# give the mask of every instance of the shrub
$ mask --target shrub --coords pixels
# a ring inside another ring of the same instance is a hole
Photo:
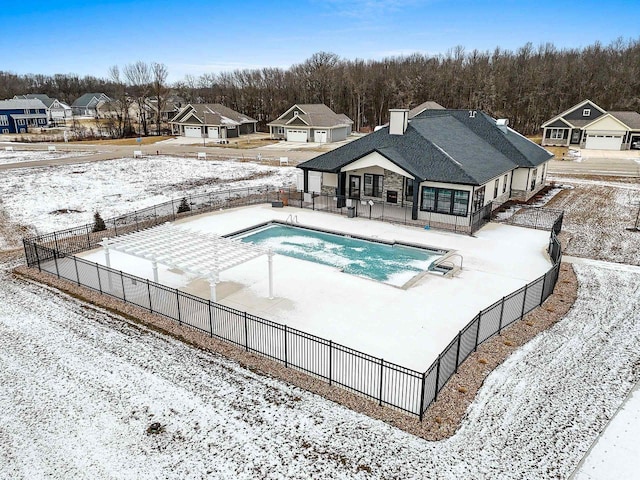
[[[191,208],[187,201],[186,197],[183,197],[181,202],[177,210],[177,213],[183,213],[191,211]]]
[[[106,225],[99,212],[96,211],[94,214],[94,225],[92,231],[93,232],[97,232],[106,230]]]

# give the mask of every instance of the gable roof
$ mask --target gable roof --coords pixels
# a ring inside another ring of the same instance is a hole
[[[298,165],[299,168],[336,173],[343,167],[372,152],[377,152],[421,181],[428,180],[446,183],[480,185],[516,167],[535,167],[550,159],[552,154],[511,129],[504,132],[497,127],[494,119],[482,112],[478,112],[475,118],[469,118],[468,110],[427,110],[410,120],[404,135],[389,135],[389,127],[385,127],[364,137]]]
[[[0,110],[14,110],[18,109],[22,110],[27,109],[37,109],[46,110],[46,106],[41,100],[37,99],[15,99],[4,100],[0,100]]]
[[[221,104],[189,104],[182,109],[174,118],[171,123],[178,123],[182,122],[192,114],[198,119],[201,124],[225,126],[235,126],[248,123],[254,123],[258,121]]]
[[[587,124],[592,122],[594,119],[589,119],[585,120],[581,119],[576,119],[569,121],[563,117],[568,114],[581,107],[587,104],[589,104],[604,114],[607,113],[603,108],[599,107],[596,103],[586,99],[561,113],[548,120],[541,125],[541,128],[548,127],[553,122],[559,119],[561,119],[570,126],[580,128]]]
[[[37,99],[41,101],[47,108],[50,108],[52,104],[57,100],[53,98],[51,98],[45,94],[26,94],[24,95],[18,95],[14,96],[14,99]]]
[[[446,108],[436,102],[432,101],[426,101],[410,110],[408,115],[410,119],[418,115],[426,110],[442,110]]]
[[[328,128],[348,125],[352,125],[353,121],[344,114],[337,114],[327,106],[323,104],[294,104],[277,119],[267,125],[282,126],[287,125],[291,120],[287,120],[283,118],[292,110],[296,108],[302,112],[297,117],[312,128],[317,127]]]
[[[109,101],[110,99],[106,94],[102,93],[86,93],[78,98],[72,103],[72,107],[87,107],[95,98],[96,102],[102,99],[102,100]]]
[[[623,123],[628,127],[633,130],[640,130],[640,113],[632,111],[612,111],[608,113],[616,119]]]

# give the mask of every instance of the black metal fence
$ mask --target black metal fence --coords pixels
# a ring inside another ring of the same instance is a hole
[[[209,301],[199,297],[76,257],[73,253],[95,247],[102,237],[126,233],[158,224],[179,216],[177,212],[178,200],[108,220],[106,231],[92,232],[93,224],[22,240],[28,265],[75,283],[143,308],[222,340],[232,343],[248,351],[268,357],[283,364],[375,400],[381,405],[390,406],[418,416],[422,420],[425,411],[465,359],[482,343],[544,302],[553,290],[559,274],[561,249],[554,229],[561,227],[562,215],[555,219],[550,238],[549,253],[554,265],[546,274],[481,311],[458,334],[424,373],[404,367],[293,328]],[[262,188],[220,192],[190,197],[191,213],[267,201],[282,200],[283,189],[271,190]],[[298,198],[290,194],[286,200]]]
[[[490,203],[468,216],[454,216],[422,211],[420,213],[421,218],[416,220],[412,219],[412,209],[410,205],[397,205],[373,199],[362,200],[349,199],[344,196],[338,196],[321,193],[307,194],[306,199],[304,194],[297,192],[287,201],[290,205],[298,207],[340,214],[349,216],[366,218],[395,223],[449,230],[459,233],[472,234],[490,221],[491,217],[492,204]]]
[[[524,205],[511,207],[514,211],[502,219],[497,220],[503,223],[530,228],[546,230],[553,230],[557,235],[561,231],[563,219],[563,210],[548,208],[541,208]]]

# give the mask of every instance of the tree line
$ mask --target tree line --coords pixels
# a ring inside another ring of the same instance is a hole
[[[141,62],[120,69],[112,67],[109,78],[81,77],[74,75],[20,75],[0,71],[0,98],[10,98],[15,94],[44,93],[68,102],[89,91],[105,92],[113,98],[135,100],[157,92],[159,98],[171,90],[188,102],[220,103],[257,119],[262,128],[295,103],[324,103],[338,113],[344,113],[354,120],[354,129],[371,127],[388,122],[388,109],[415,106],[427,100],[436,101],[445,107],[482,110],[497,118],[508,118],[512,126],[526,135],[538,133],[542,123],[556,114],[587,98],[608,110],[640,110],[640,39],[619,39],[606,46],[598,42],[581,48],[557,48],[550,43],[534,47],[530,42],[514,51],[497,48],[492,51],[466,50],[460,45],[440,55],[417,54],[384,58],[380,60],[344,59],[332,53],[318,52],[303,62],[287,68],[240,69],[235,71],[189,76],[170,85],[166,84],[167,71],[163,64],[150,63],[142,74],[137,69]],[[153,72],[160,65],[160,72]]]

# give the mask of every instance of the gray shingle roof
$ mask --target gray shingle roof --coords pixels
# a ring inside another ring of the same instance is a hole
[[[102,93],[86,93],[77,99],[73,102],[72,107],[85,107],[89,105],[93,98],[99,99],[103,96],[110,100],[109,97]]]
[[[179,123],[183,117],[183,113],[185,113],[193,110],[197,117],[204,121],[206,116],[206,125],[212,125],[233,126],[248,123],[254,123],[258,121],[243,114],[233,110],[221,104],[190,104],[181,112],[177,114],[173,121]]]
[[[38,99],[11,99],[9,100],[0,100],[0,109],[46,109],[46,107],[42,101]]]
[[[48,95],[44,94],[28,94],[24,95],[17,95],[13,98],[18,99],[37,99],[43,102],[48,109],[51,105],[52,105],[55,100],[55,99],[49,97]]]
[[[631,111],[611,111],[610,114],[617,119],[621,121],[630,128],[635,130],[636,129],[640,129],[640,113],[635,112]]]
[[[443,111],[444,107],[436,102],[432,101],[427,101],[413,108],[409,112],[409,117],[410,119],[429,109],[432,110],[434,109]]]
[[[327,128],[353,124],[352,120],[344,114],[337,114],[324,104],[295,104],[305,114],[299,114],[298,118],[302,119],[309,127],[323,127]],[[281,119],[279,118],[271,122],[267,125],[278,125],[282,126],[286,125],[290,121],[287,119]]]
[[[480,185],[516,167],[534,167],[550,159],[553,155],[511,129],[505,133],[495,125],[495,120],[482,112],[478,112],[475,118],[469,118],[468,110],[426,110],[411,120],[404,135],[390,135],[388,126],[330,152],[298,165],[299,168],[336,173],[344,166],[374,151],[379,153],[398,166],[422,181],[427,180],[450,183]]]

